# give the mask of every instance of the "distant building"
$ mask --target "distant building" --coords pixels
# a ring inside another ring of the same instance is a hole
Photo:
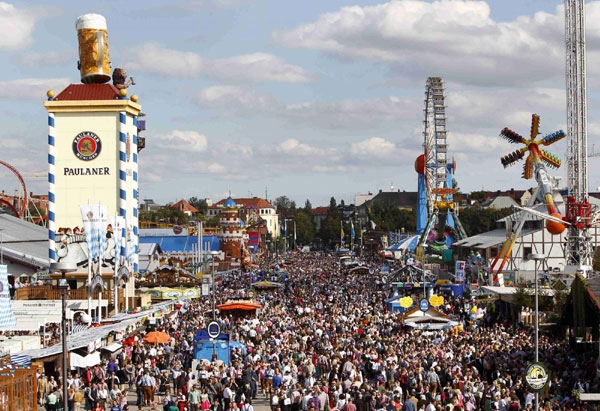
[[[238,198],[232,199],[239,208],[239,217],[243,220],[246,225],[251,225],[255,224],[261,219],[265,221],[268,232],[273,238],[277,238],[279,235],[280,226],[279,225],[279,217],[274,206],[264,199],[256,197],[250,198]],[[224,199],[207,208],[207,215],[210,217],[219,216],[224,206],[228,199]]]
[[[510,208],[519,204],[509,196],[505,196],[501,195],[494,198],[490,198],[485,202],[480,205],[484,208],[501,209],[506,208]]]
[[[191,205],[186,201],[182,199],[174,204],[169,205],[172,208],[176,208],[180,210],[185,214],[191,217],[192,216],[198,213],[199,211],[198,209]]]
[[[458,195],[460,206],[476,206],[489,207],[493,200],[499,197],[507,197],[513,200],[518,205],[525,206],[533,194],[531,190],[516,190],[512,188],[510,190],[500,191],[502,190],[492,191],[474,191],[467,195],[463,194]],[[503,202],[508,202],[508,200],[504,199],[495,204],[500,204]],[[496,208],[503,208],[501,207],[493,207]]]
[[[162,208],[162,206],[158,204],[155,203],[154,200],[150,199],[144,199],[142,204],[141,202],[140,207],[140,209],[144,211],[155,211],[161,208]]]
[[[329,207],[317,207],[313,209],[312,210],[314,223],[317,231],[320,230],[327,216],[328,210],[329,212]]]
[[[357,207],[372,199],[375,195],[370,192],[367,194],[356,194],[354,197],[354,203],[355,207]]]

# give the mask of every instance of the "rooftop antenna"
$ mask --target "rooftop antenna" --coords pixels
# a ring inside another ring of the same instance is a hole
[[[265,200],[268,201],[268,188],[269,187],[265,186]]]

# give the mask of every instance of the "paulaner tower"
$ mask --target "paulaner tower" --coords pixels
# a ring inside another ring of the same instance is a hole
[[[81,243],[79,248],[72,245],[84,242],[83,236],[76,236],[83,224],[80,209],[81,205],[100,203],[107,207],[108,216],[120,215],[126,219],[130,238],[135,250],[132,267],[134,274],[138,269],[138,153],[144,145],[144,139],[137,134],[145,128],[145,122],[137,121],[141,111],[137,96],[128,97],[127,89],[134,81],[126,82],[126,70],[115,68],[112,76],[113,84],[106,83],[111,79],[106,19],[98,14],[87,14],[77,19],[76,24],[79,47],[79,67],[82,84],[72,84],[56,95],[52,90],[48,91],[48,100],[44,104],[48,114],[49,245],[49,257],[51,261],[72,261],[81,266],[81,273],[75,273],[75,277],[88,273],[84,267],[86,259],[85,247]],[[112,271],[109,267],[106,271],[106,278],[112,278]]]

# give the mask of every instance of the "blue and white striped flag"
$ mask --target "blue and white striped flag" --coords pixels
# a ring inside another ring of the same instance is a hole
[[[97,221],[98,227],[98,243],[99,255],[102,260],[105,258],[107,241],[106,239],[107,235],[107,227],[108,223],[107,208],[106,206],[98,205],[98,213],[99,217]]]
[[[126,260],[128,264],[133,264],[134,260],[134,256],[136,251],[135,247],[136,247],[134,242],[133,239],[133,227],[132,225],[128,223],[127,225],[126,248]]]
[[[88,257],[91,262],[98,258],[100,253],[98,240],[99,236],[98,232],[99,228],[97,221],[99,218],[99,214],[98,205],[81,205],[81,211],[88,251]]]
[[[123,241],[122,231],[125,226],[125,219],[121,216],[111,216],[110,219],[113,231],[114,240],[115,244],[114,245],[115,265],[120,265],[122,254],[121,256],[122,239]]]
[[[13,312],[10,298],[9,289],[8,276],[7,265],[0,265],[0,328],[5,327],[12,326],[16,326],[16,320]]]

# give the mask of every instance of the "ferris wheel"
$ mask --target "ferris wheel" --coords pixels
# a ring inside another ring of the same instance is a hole
[[[441,77],[429,77],[426,82],[423,139],[424,154],[418,157],[414,167],[419,175],[419,196],[417,230],[420,235],[419,246],[426,244],[433,229],[436,228],[435,240],[439,247],[443,244],[449,246],[454,240],[465,238],[466,234],[456,214],[457,208],[453,200],[454,191],[452,182],[456,164],[453,160],[449,162],[447,140],[444,84]]]
[[[445,188],[447,188],[448,176],[449,172],[448,168],[446,124],[444,98],[444,87],[442,78],[438,77],[431,77],[427,79],[425,95],[425,109],[424,132],[425,180],[428,215],[433,213],[436,201],[441,201],[445,192],[450,195]]]

